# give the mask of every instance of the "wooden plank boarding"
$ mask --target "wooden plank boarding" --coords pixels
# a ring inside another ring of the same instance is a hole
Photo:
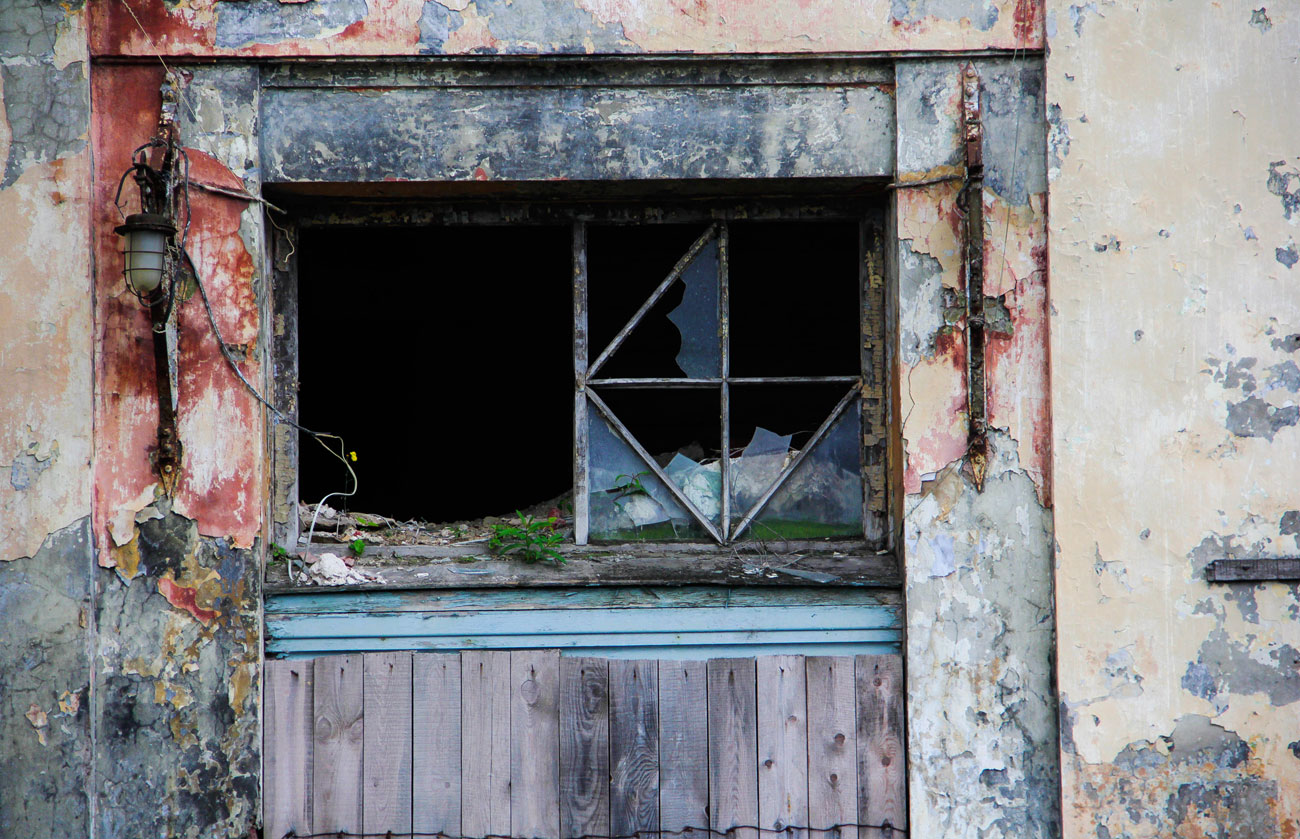
[[[706,662],[661,660],[659,668],[660,830],[676,832],[689,828],[707,828],[709,824],[709,771]],[[702,831],[679,834],[687,839],[707,836]]]
[[[732,839],[759,839],[758,831],[751,829],[730,830],[739,825],[754,825],[758,824],[756,709],[756,672],[754,659],[714,659],[707,662],[709,771],[710,783],[709,806],[711,828],[716,831],[729,831]]]
[[[658,661],[611,660],[609,664],[610,699],[610,765],[611,769],[610,824],[612,834],[616,836],[638,834],[642,837],[656,837],[660,821],[660,771],[658,697]]]
[[[907,829],[907,810],[904,739],[904,701],[902,659],[900,655],[863,655],[855,657],[857,707],[858,773],[858,821],[863,824],[887,824],[903,830]],[[862,830],[859,839],[889,839],[894,833],[888,830]]]
[[[363,833],[409,833],[412,829],[412,653],[393,653],[373,653],[364,655],[363,699],[365,720],[363,755]]]
[[[489,835],[536,839],[587,836],[711,839],[720,831],[733,839],[762,839],[771,831],[790,839],[892,839],[907,828],[902,660],[898,655],[825,656],[779,655],[756,659],[650,660],[563,658],[554,649],[421,654],[397,652],[266,663],[266,793],[264,821],[268,835],[434,833],[478,839]]]
[[[595,836],[609,835],[610,813],[609,687],[608,661],[596,658],[567,657],[560,659],[560,780],[559,795],[561,835],[566,837],[590,835]]]
[[[362,761],[364,719],[363,715],[362,656],[321,657],[314,661],[314,736],[312,769],[313,829],[319,832],[337,831],[360,832],[363,824],[362,813],[363,768]]]
[[[265,671],[265,729],[268,735],[264,750],[265,794],[264,824],[267,836],[276,839],[290,833],[307,836],[312,833],[312,799],[313,661],[267,661]]]
[[[558,706],[559,654],[557,650],[511,651],[510,734],[510,775],[511,835],[525,839],[559,839],[559,710]]]
[[[855,680],[854,658],[848,657],[810,657],[805,657],[808,709],[808,803],[811,828],[829,828],[835,825],[852,825],[858,822],[858,798],[857,768]],[[857,828],[845,827],[822,834],[830,839],[858,839]]]
[[[510,652],[461,652],[461,730],[470,734],[462,737],[462,775],[461,830],[464,837],[482,837],[488,835],[509,835],[511,826],[510,766],[510,697],[511,691]]]
[[[413,656],[412,715],[412,831],[419,833],[440,832],[451,836],[460,835],[461,813],[461,668],[459,654],[422,654]]]
[[[766,829],[781,831],[792,825],[801,826],[809,824],[808,792],[808,757],[807,696],[804,661],[802,655],[761,656],[756,661],[758,691],[757,696],[758,782],[759,825]],[[807,833],[802,830],[791,830],[782,834],[790,839],[805,839]]]

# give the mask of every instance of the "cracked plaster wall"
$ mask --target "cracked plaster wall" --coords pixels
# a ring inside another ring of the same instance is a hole
[[[1045,214],[1041,60],[978,60],[985,127],[985,291],[1006,318],[990,323],[987,353],[991,462],[984,491],[978,493],[963,463],[966,448],[964,302],[958,182],[897,190],[898,386],[903,441],[903,535],[907,621],[908,735],[911,831],[922,837],[1053,837],[1059,835],[1057,733],[1054,710],[1050,482],[1048,465],[1050,425],[1047,404]],[[897,73],[898,180],[933,180],[961,172],[960,77],[964,61],[900,63]]]
[[[1166,4],[1102,1],[1049,4],[1047,81],[1051,190],[1052,339],[1060,710],[1066,833],[1088,838],[1296,836],[1300,826],[1300,592],[1295,582],[1207,584],[1204,567],[1215,558],[1297,556],[1296,467],[1300,460],[1300,266],[1295,265],[1300,179],[1300,115],[1292,105],[1300,93],[1300,9],[1285,3]]]

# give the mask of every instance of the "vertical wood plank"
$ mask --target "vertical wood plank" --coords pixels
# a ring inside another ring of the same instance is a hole
[[[706,666],[704,661],[664,661],[659,663],[660,830],[667,832],[709,827],[709,767]],[[679,834],[685,839],[708,836],[701,831]]]
[[[761,656],[756,661],[758,691],[757,704],[759,826],[773,830],[784,830],[790,825],[803,826],[809,824],[808,792],[808,748],[806,680],[803,657],[795,655]],[[784,833],[790,839],[806,839],[806,831],[798,830]]]
[[[657,835],[660,821],[660,769],[658,703],[658,667],[655,661],[610,660],[609,665],[610,695],[610,764],[612,771],[610,798],[610,822],[612,834],[616,836],[639,834],[644,837]]]
[[[710,813],[711,827],[718,831],[726,831],[739,825],[756,825],[758,820],[757,785],[756,691],[756,668],[754,659],[715,659],[707,662]],[[752,828],[732,831],[733,839],[758,839],[758,832]]]
[[[559,656],[558,650],[525,650],[511,652],[510,804],[511,812],[511,835],[528,839],[559,839],[559,716],[558,702]]]
[[[857,689],[858,810],[860,823],[887,825],[900,829],[907,828],[904,735],[904,695],[901,655],[859,655],[855,661]],[[886,839],[895,834],[890,830],[864,830],[859,839]]]
[[[415,654],[413,658],[412,719],[412,831],[419,833],[441,832],[453,836],[461,834],[461,672],[459,654]]]
[[[313,662],[268,660],[265,664],[264,761],[264,823],[267,837],[278,839],[291,832],[300,835],[311,835],[313,723]]]
[[[559,693],[560,713],[560,830],[563,837],[610,835],[610,814],[609,684],[607,660],[598,658],[565,657],[560,659]]]
[[[410,833],[412,821],[412,654],[407,651],[363,654],[364,679],[363,690],[365,724],[363,754],[363,833]]]
[[[510,769],[510,704],[511,693],[510,652],[461,652],[462,724],[462,781],[461,814],[462,834],[467,837],[509,834],[511,826]]]
[[[855,681],[854,659],[850,657],[810,657],[806,658],[808,733],[808,770],[810,826],[816,828],[857,824],[858,810]],[[857,839],[857,828],[848,827],[824,834],[829,839]]]
[[[362,829],[362,769],[364,720],[363,715],[363,664],[361,655],[324,657],[314,660],[314,739],[312,780],[313,802],[313,829],[317,832],[342,831],[359,833]]]

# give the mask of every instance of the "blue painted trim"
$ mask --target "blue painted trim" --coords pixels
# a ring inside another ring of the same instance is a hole
[[[559,649],[567,653],[610,657],[691,659],[776,653],[815,654],[899,653],[901,646],[901,609],[889,594],[864,591],[770,590],[763,592],[704,587],[697,589],[634,589],[534,590],[479,592],[350,592],[286,595],[267,601],[266,650],[273,657],[300,657],[384,650]],[[833,601],[819,604],[799,603],[803,598]]]

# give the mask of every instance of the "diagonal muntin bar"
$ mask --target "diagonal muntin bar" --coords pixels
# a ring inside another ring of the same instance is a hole
[[[763,509],[774,495],[823,439],[833,424],[837,421],[854,398],[861,398],[862,385],[860,379],[839,401],[829,416],[819,427],[807,443],[794,459],[761,496],[750,510],[736,526],[729,537],[729,541],[737,538]]]
[[[699,253],[718,233],[718,224],[712,224],[695,242],[682,258],[677,262],[672,270],[605,349],[590,365],[587,371],[587,378],[591,378],[617,349],[621,346],[631,332],[673,283],[679,279],[684,271]]]
[[[635,452],[649,469],[667,488],[674,497],[706,530],[719,544],[725,544],[725,540],[712,524],[685,495],[671,478],[667,476],[655,461],[598,395],[589,388],[586,393],[591,402],[610,424],[615,431]]]

